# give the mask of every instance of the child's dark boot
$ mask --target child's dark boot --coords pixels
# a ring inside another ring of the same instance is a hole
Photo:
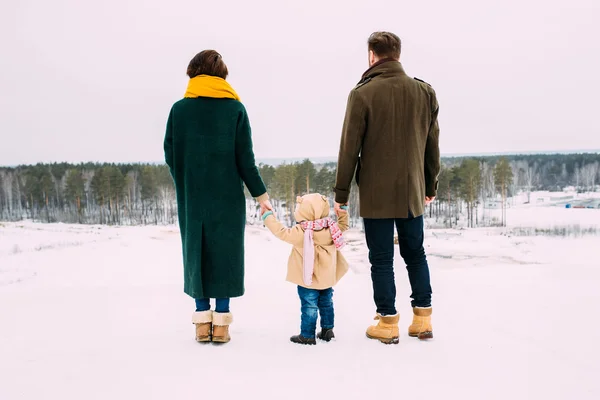
[[[291,336],[290,341],[297,344],[306,345],[316,345],[316,341],[315,338],[307,338],[303,337],[300,333],[300,335]]]

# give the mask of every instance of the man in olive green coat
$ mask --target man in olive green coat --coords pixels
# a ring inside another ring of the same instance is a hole
[[[423,339],[432,338],[431,317],[431,292],[429,270],[423,246],[423,208],[435,198],[440,167],[438,113],[438,104],[435,92],[429,84],[407,75],[399,61],[401,45],[400,39],[394,33],[376,31],[369,39],[369,68],[349,96],[341,141],[335,190],[336,210],[348,202],[351,183],[354,176],[359,187],[360,203],[360,214],[363,219],[370,260],[378,324],[368,329],[367,336],[388,343],[397,343],[399,316],[395,307],[396,291],[393,266],[394,250],[394,226],[397,230],[401,254],[406,264],[412,289],[413,323],[409,329],[409,335]]]

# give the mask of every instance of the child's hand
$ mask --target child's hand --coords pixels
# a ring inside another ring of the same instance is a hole
[[[342,205],[338,208],[336,208],[336,215],[339,216],[341,214],[347,214],[348,206],[346,205]]]
[[[261,217],[264,222],[268,216],[272,215],[272,216],[276,218],[275,214],[272,210],[267,209],[261,210]]]

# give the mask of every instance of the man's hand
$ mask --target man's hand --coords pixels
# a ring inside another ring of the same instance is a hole
[[[334,205],[334,210],[337,216],[338,216],[343,213],[346,213],[347,211],[341,208],[343,207],[347,207],[348,205],[348,203],[342,204],[336,202]]]
[[[426,196],[425,199],[425,204],[426,206],[430,204],[435,200],[435,196],[430,197]]]

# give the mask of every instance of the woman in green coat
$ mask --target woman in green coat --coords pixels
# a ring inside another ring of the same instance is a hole
[[[244,239],[246,212],[244,184],[264,209],[272,209],[266,189],[255,163],[248,115],[236,92],[226,81],[228,70],[219,53],[213,50],[206,50],[193,57],[186,72],[190,79],[184,98],[173,105],[169,115],[164,143],[165,158],[175,183],[182,243],[184,268],[184,291],[196,300],[196,309],[192,321],[196,326],[196,340],[202,342],[228,342],[230,338],[228,327],[232,320],[228,299],[244,295]],[[213,297],[216,301],[215,313],[210,310],[210,301]]]

